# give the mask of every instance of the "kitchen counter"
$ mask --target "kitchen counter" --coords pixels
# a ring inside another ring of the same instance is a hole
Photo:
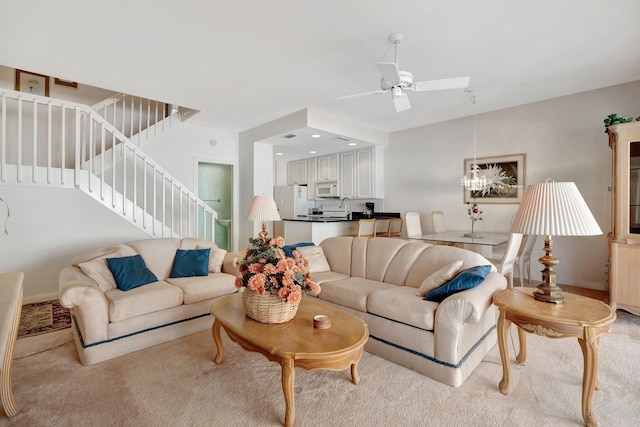
[[[325,223],[330,222],[337,222],[358,221],[347,218],[339,218],[327,217],[312,215],[307,216],[299,216],[294,219],[283,219],[283,221],[293,221],[316,222]]]

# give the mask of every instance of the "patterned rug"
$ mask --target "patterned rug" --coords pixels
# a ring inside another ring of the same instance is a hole
[[[23,305],[22,310],[18,334],[18,338],[28,336],[32,336],[68,328],[71,326],[71,320],[69,310],[61,306],[58,299],[42,302]]]

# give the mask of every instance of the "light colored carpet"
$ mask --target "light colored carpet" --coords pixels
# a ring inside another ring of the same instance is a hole
[[[11,419],[0,418],[0,426],[44,426],[59,425],[92,426],[280,426],[284,419],[284,402],[280,382],[280,367],[258,354],[245,352],[223,334],[225,353],[221,366],[213,362],[214,345],[210,333],[206,331],[89,367],[80,366],[73,342],[14,361],[13,388],[20,412]],[[511,393],[503,396],[496,387],[503,374],[496,345],[462,387],[456,389],[442,384],[366,352],[359,366],[361,381],[358,386],[351,384],[349,371],[295,371],[296,426],[582,426],[581,405],[582,355],[576,339],[550,339],[528,334],[528,359],[525,366],[512,364]],[[612,334],[602,336],[600,352],[600,390],[595,392],[594,409],[601,426],[636,426],[640,423],[640,319],[619,310]],[[510,356],[514,360],[513,343]]]

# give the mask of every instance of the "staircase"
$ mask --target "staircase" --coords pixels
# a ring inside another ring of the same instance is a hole
[[[160,102],[119,94],[91,107],[81,104],[0,88],[0,184],[66,188],[77,188],[152,237],[196,237],[213,240],[216,212],[150,158],[139,148],[140,142],[150,140],[178,123],[181,116],[195,112],[182,109],[172,112],[170,106]]]

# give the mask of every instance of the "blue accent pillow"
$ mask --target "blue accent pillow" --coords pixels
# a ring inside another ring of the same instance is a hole
[[[174,278],[198,276],[208,276],[208,269],[210,253],[210,247],[205,249],[185,250],[178,249],[175,256],[170,278]]]
[[[425,295],[424,300],[436,302],[441,302],[450,295],[469,289],[473,288],[482,283],[491,270],[492,265],[482,265],[469,268],[461,271],[450,281],[430,291]]]
[[[293,250],[298,247],[307,246],[315,246],[313,242],[301,242],[296,244],[286,245],[282,248],[284,252],[287,257],[293,257]]]
[[[108,266],[112,273],[116,282],[118,288],[125,291],[150,283],[158,281],[157,277],[148,269],[141,255],[134,255],[134,256],[115,258],[106,258]]]

